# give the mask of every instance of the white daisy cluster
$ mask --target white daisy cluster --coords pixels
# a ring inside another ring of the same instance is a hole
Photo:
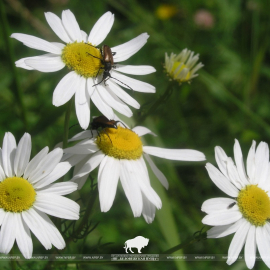
[[[65,44],[56,42],[49,42],[39,38],[29,35],[17,33],[12,34],[11,37],[23,42],[24,45],[37,50],[45,51],[46,54],[38,56],[23,58],[16,62],[16,66],[22,68],[29,70],[37,70],[43,72],[54,72],[62,69],[66,66],[71,70],[58,84],[55,89],[53,95],[53,105],[60,106],[66,103],[75,95],[75,105],[77,117],[80,124],[83,129],[87,129],[90,122],[90,99],[94,103],[101,113],[109,119],[114,119],[115,115],[113,109],[128,117],[134,115],[127,104],[137,109],[140,108],[139,103],[122,89],[120,86],[131,90],[148,93],[155,93],[155,87],[147,83],[129,77],[121,73],[136,75],[145,75],[155,72],[154,68],[150,66],[143,66],[121,65],[119,63],[128,59],[142,48],[146,43],[149,35],[144,33],[133,39],[123,44],[110,48],[113,53],[114,68],[110,71],[110,77],[107,78],[106,83],[101,83],[104,68],[102,65],[103,58],[97,46],[101,44],[109,33],[114,22],[114,15],[110,12],[105,13],[96,23],[88,35],[81,30],[73,13],[69,10],[62,11],[62,19],[50,12],[45,13],[46,20],[55,33]]]
[[[270,269],[270,199],[269,194],[270,188],[269,151],[268,144],[261,142],[256,149],[256,144],[254,140],[249,151],[246,163],[246,170],[245,170],[241,148],[237,139],[234,146],[234,156],[235,164],[231,158],[229,158],[221,147],[215,147],[215,156],[219,169],[207,162],[206,168],[211,179],[218,188],[232,198],[216,198],[205,201],[202,206],[202,210],[208,214],[202,220],[203,223],[214,227],[207,232],[208,238],[220,238],[235,233],[229,248],[227,262],[229,265],[236,261],[244,245],[245,260],[248,268],[253,268],[256,258],[256,246],[263,260]]]

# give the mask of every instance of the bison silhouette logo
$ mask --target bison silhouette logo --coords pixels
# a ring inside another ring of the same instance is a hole
[[[145,238],[141,236],[138,236],[133,239],[127,240],[125,243],[125,244],[124,248],[126,253],[128,253],[127,249],[129,249],[131,253],[135,253],[130,249],[133,248],[137,248],[139,254],[140,252],[141,254],[141,249],[146,246],[148,245],[149,239]]]

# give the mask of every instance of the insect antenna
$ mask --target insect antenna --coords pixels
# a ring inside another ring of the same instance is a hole
[[[80,124],[75,124],[70,127],[69,126],[69,130],[75,126],[79,125]]]

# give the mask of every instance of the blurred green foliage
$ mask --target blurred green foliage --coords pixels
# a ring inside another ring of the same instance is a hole
[[[232,0],[221,1],[217,0],[194,1],[184,0],[170,0],[165,2],[174,6],[178,13],[163,21],[156,16],[156,9],[166,1],[106,0],[102,1],[92,0],[86,1],[52,0],[32,1],[0,0],[4,3],[9,26],[9,33],[25,33],[51,41],[59,42],[57,37],[48,27],[43,12],[50,11],[60,16],[63,9],[70,9],[75,15],[81,29],[89,33],[96,20],[108,10],[115,14],[115,23],[105,42],[111,47],[121,44],[144,32],[148,33],[150,37],[146,45],[125,63],[136,65],[150,65],[156,67],[157,73],[136,77],[155,86],[156,94],[131,93],[142,106],[141,110],[134,110],[134,122],[140,125],[146,125],[159,135],[158,139],[146,137],[148,145],[170,148],[188,148],[200,150],[205,153],[208,161],[214,164],[214,147],[219,144],[229,156],[233,156],[233,146],[235,138],[239,139],[245,158],[252,140],[269,142],[270,130],[269,82],[270,76],[270,52],[269,48],[270,28],[267,1],[259,0],[248,1]],[[5,41],[3,25],[1,23],[0,38],[0,137],[2,141],[5,131],[11,131],[18,140],[26,131],[32,135],[33,155],[46,145],[53,148],[56,143],[62,141],[65,106],[57,108],[52,105],[52,92],[67,70],[52,73],[43,73],[21,69],[16,69],[27,121],[27,126],[23,120],[22,108],[17,95],[14,70],[11,65],[10,50],[15,55],[15,59],[42,54],[27,47],[15,40],[10,40],[11,47]],[[103,254],[124,253],[123,246],[127,239],[140,235],[150,239],[149,246],[142,251],[146,253],[158,254],[170,247],[157,217],[151,225],[147,225],[143,218],[134,218],[124,193],[119,188],[111,211],[101,214],[98,199],[90,216],[94,224],[98,222],[97,228],[84,240],[80,240],[76,243],[69,242],[63,253],[67,254],[90,253]],[[227,197],[211,181],[202,163],[173,162],[154,158],[156,164],[167,177],[170,185],[164,210],[171,211],[180,239],[185,240],[203,227],[201,220],[204,215],[200,209],[205,200],[214,197]],[[154,114],[147,117],[143,123],[136,122],[165,90],[169,83],[163,67],[165,53],[179,53],[184,47],[200,54],[200,60],[205,66],[190,84],[176,85],[169,100],[157,108]],[[232,235],[221,239],[211,239],[188,246],[183,250],[183,254],[227,254]],[[109,269],[179,269],[179,265],[169,262],[152,263],[91,265],[91,269]],[[186,269],[225,269],[229,268],[225,262],[186,262]],[[87,205],[90,189],[90,179],[81,191],[72,194],[71,198],[80,200],[82,207]],[[210,27],[195,21],[196,14],[201,10],[208,11],[213,20]],[[35,239],[34,244],[34,254],[48,254],[52,251],[46,251]],[[246,269],[245,262],[236,262],[230,269]],[[69,126],[77,123],[74,106]],[[254,269],[265,269],[263,262],[257,262]],[[77,134],[80,130],[78,125],[70,131],[71,135]],[[92,105],[91,112],[92,117],[100,114]],[[37,264],[28,264],[29,269],[39,269]],[[100,239],[102,244],[113,242],[109,245],[97,247]],[[89,269],[87,264],[81,264],[79,269]],[[75,269],[75,265],[69,265],[67,269]],[[96,179],[96,170],[92,176]]]

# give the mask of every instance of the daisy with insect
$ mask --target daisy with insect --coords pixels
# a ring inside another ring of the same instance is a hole
[[[30,70],[37,70],[43,72],[54,72],[62,69],[66,66],[71,70],[58,84],[55,89],[53,95],[53,105],[60,106],[68,102],[75,93],[75,105],[77,117],[80,124],[83,129],[87,129],[90,121],[90,99],[102,113],[110,119],[114,118],[114,110],[130,118],[133,114],[127,104],[137,109],[140,107],[139,103],[123,90],[120,86],[136,91],[150,93],[155,93],[155,87],[147,83],[134,79],[122,74],[123,73],[134,75],[145,75],[155,72],[154,68],[150,66],[141,66],[121,65],[117,63],[127,60],[144,46],[149,36],[146,32],[133,39],[121,45],[110,48],[113,59],[110,59],[111,67],[107,68],[108,60],[106,53],[109,50],[103,51],[96,47],[102,43],[110,31],[114,21],[114,15],[110,12],[105,13],[96,23],[88,35],[80,29],[75,17],[69,9],[62,12],[62,19],[50,12],[45,13],[46,20],[57,36],[66,44],[55,42],[49,42],[39,38],[30,35],[15,33],[10,36],[22,42],[28,47],[47,52],[47,54],[31,57],[22,58],[16,62],[16,66]]]
[[[242,248],[244,247],[245,260],[248,268],[253,268],[256,258],[256,246],[262,259],[269,268],[270,266],[270,200],[269,196],[270,186],[269,148],[267,143],[261,141],[256,150],[256,144],[254,140],[249,151],[246,163],[246,170],[245,170],[242,152],[238,141],[235,139],[234,152],[235,165],[231,158],[227,156],[223,149],[218,146],[215,149],[215,155],[217,164],[219,169],[207,162],[206,168],[211,179],[217,187],[232,198],[222,198],[224,197],[210,199],[204,202],[201,209],[208,214],[201,220],[205,224],[215,226],[207,232],[207,238],[220,238],[235,233],[229,248],[227,263],[230,265],[236,261]]]
[[[26,132],[17,146],[14,136],[8,131],[4,137],[2,150],[0,148],[0,218],[1,222],[0,241],[0,252],[5,254],[9,253],[16,239],[18,247],[25,258],[31,258],[33,251],[33,245],[30,230],[46,249],[51,249],[52,245],[59,249],[65,248],[65,242],[62,236],[50,219],[48,215],[64,219],[75,220],[79,220],[79,206],[76,202],[62,196],[69,194],[77,189],[77,183],[67,182],[53,183],[67,173],[71,167],[69,163],[60,161],[63,155],[63,149],[57,148],[49,153],[48,147],[43,148],[30,162],[31,146],[31,136]]]
[[[71,148],[64,149],[65,155],[64,159],[75,165],[74,174],[72,181],[77,182],[80,188],[83,186],[90,172],[99,166],[98,177],[98,184],[100,207],[102,212],[109,211],[113,203],[116,193],[119,178],[124,191],[131,207],[134,217],[138,217],[143,215],[147,223],[151,223],[154,220],[156,208],[160,209],[162,205],[160,198],[151,186],[145,159],[163,186],[167,189],[169,184],[165,176],[156,166],[149,155],[151,155],[171,160],[190,161],[201,161],[205,160],[204,154],[195,150],[166,149],[157,147],[144,146],[140,137],[149,134],[155,135],[147,127],[138,126],[132,129],[118,125],[117,128],[112,125],[117,121],[107,119],[111,127],[102,129],[99,133],[95,132],[93,138],[91,130],[84,131],[74,136],[70,141],[82,140]]]

